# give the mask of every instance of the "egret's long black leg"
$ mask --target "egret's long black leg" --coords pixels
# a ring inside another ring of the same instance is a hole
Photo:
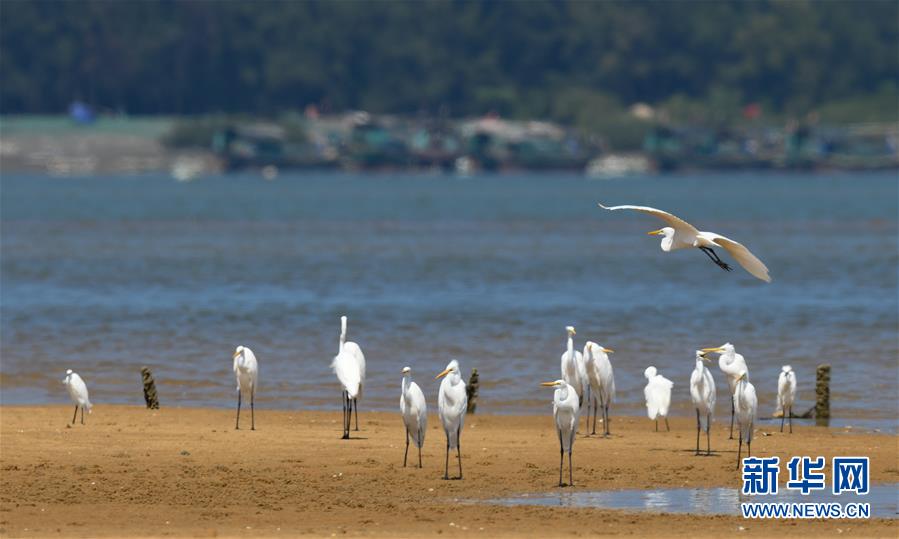
[[[237,413],[237,414],[235,430],[239,430],[239,422],[241,403],[242,392],[239,388],[238,391]]]
[[[81,424],[84,425],[84,406],[81,406]]]
[[[658,432],[658,420],[656,417],[655,422],[655,432]]]
[[[570,447],[569,450],[569,486],[573,488],[573,472],[572,451],[573,447]]]
[[[255,392],[255,388],[256,387],[252,388],[251,397],[251,430],[255,430],[255,415],[254,408]]]
[[[446,454],[445,467],[445,471],[444,480],[448,480],[449,479],[448,474],[448,458],[450,447],[450,445],[449,432],[447,432]]]
[[[790,410],[789,415],[790,413],[789,420],[789,432],[792,433],[792,406],[790,406]]]
[[[605,436],[608,437],[610,436],[610,429],[609,406],[608,401],[604,406],[604,424]]]
[[[726,271],[731,271],[731,267],[720,259],[713,249],[705,247],[699,247],[713,262],[721,268]]]
[[[707,416],[706,435],[707,433],[707,455],[711,455],[710,446],[710,433],[711,417],[711,413],[708,413]]]
[[[404,458],[404,462],[403,467],[406,467],[407,463],[407,459],[409,446],[409,434],[408,427],[405,431],[406,435],[406,440]]]
[[[343,434],[342,439],[349,439],[350,424],[351,412],[352,414],[351,405],[351,401],[348,393],[345,389],[343,392],[343,398],[344,402],[343,406],[344,410],[343,427]]]
[[[358,416],[358,407],[357,398],[353,398],[353,403],[355,411],[355,431],[359,431]]]
[[[462,473],[461,450],[461,423],[457,431],[457,452],[459,472],[459,479],[462,479],[463,475]]]
[[[740,467],[741,456],[742,440],[742,428],[739,434],[738,450],[737,467],[738,470]]]
[[[418,436],[418,444],[419,468],[423,468],[422,461],[421,451],[421,447],[423,444],[422,430],[419,427]]]
[[[665,418],[666,431],[670,432],[670,427],[669,425],[667,415]]]
[[[785,407],[782,411],[782,420],[780,428],[780,432],[783,432],[784,428],[784,423],[786,418],[786,414],[787,414],[786,408]]]
[[[560,457],[559,480],[559,487],[563,487],[562,476],[563,472],[564,456],[564,447],[563,443],[561,430],[558,430],[560,446]]]
[[[730,428],[729,439],[732,440],[733,438],[732,434],[734,423],[735,409],[734,398],[732,395],[732,412],[730,424]]]
[[[596,425],[597,417],[598,413],[602,410],[603,406],[602,401],[602,396],[598,400],[595,395],[593,399],[594,411],[594,418],[592,432],[591,434],[595,435],[596,433],[595,429]]]
[[[699,446],[700,439],[701,427],[700,413],[698,407],[696,410],[697,427],[696,448],[695,455],[699,455],[700,451]]]
[[[74,413],[72,422],[73,426],[76,422],[79,406],[76,404],[74,409]]]

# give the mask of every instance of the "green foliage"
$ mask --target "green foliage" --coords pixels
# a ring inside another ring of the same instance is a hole
[[[374,112],[473,115],[493,110],[506,116],[565,118],[587,129],[605,122],[627,129],[640,126],[621,111],[637,101],[654,105],[708,101],[707,119],[714,123],[734,117],[743,103],[758,102],[777,114],[800,115],[829,102],[838,118],[872,94],[896,98],[899,3],[888,0],[816,2],[805,0],[756,0],[749,2],[576,1],[478,2],[462,0],[368,2],[340,1],[121,2],[36,0],[28,2],[4,2],[0,19],[0,114],[62,112],[74,98],[130,114],[273,113],[317,104],[324,112],[359,108]]]

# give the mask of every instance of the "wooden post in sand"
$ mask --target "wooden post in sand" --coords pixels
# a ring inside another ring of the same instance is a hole
[[[145,366],[141,368],[141,372],[145,402],[148,409],[159,409],[159,404],[154,379],[148,367]]]
[[[820,426],[825,426],[829,424],[830,412],[830,393],[829,389],[831,365],[827,364],[822,364],[817,367],[816,374],[816,401],[815,412],[816,424]]]
[[[473,369],[470,379],[466,387],[467,399],[467,414],[474,414],[477,406],[479,379],[477,369]]]

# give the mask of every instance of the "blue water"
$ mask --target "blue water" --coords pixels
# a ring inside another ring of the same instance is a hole
[[[612,413],[642,413],[643,369],[651,363],[674,382],[673,414],[690,415],[688,384],[695,349],[732,342],[748,361],[763,415],[772,413],[779,366],[791,363],[799,379],[798,414],[814,403],[814,366],[825,362],[833,364],[832,413],[844,423],[894,429],[897,422],[897,208],[899,189],[896,174],[707,174],[596,181],[573,175],[544,174],[473,177],[312,173],[285,175],[270,183],[254,175],[211,177],[180,184],[164,176],[59,178],[3,174],[0,178],[0,376],[3,403],[62,403],[68,399],[59,383],[68,367],[83,374],[95,402],[141,402],[138,368],[148,364],[155,372],[163,405],[233,406],[232,352],[237,343],[253,347],[261,363],[260,407],[338,408],[340,395],[328,365],[336,350],[339,315],[350,316],[350,338],[363,346],[369,365],[364,408],[393,409],[398,401],[401,367],[409,365],[435,406],[437,385],[432,379],[452,357],[481,373],[481,411],[547,413],[551,395],[537,384],[557,377],[568,323],[578,328],[578,348],[589,338],[612,349],[619,396]],[[662,253],[657,238],[644,234],[660,225],[648,216],[598,210],[597,200],[610,204],[639,203],[668,209],[699,226],[742,241],[768,264],[775,282],[767,286],[741,270],[725,274],[698,252]],[[723,378],[719,376],[718,417],[726,416]]]
[[[873,485],[868,494],[859,496],[853,493],[846,493],[836,496],[827,491],[815,491],[806,496],[794,490],[779,489],[778,494],[762,496],[743,496],[737,488],[706,488],[690,489],[686,488],[641,490],[554,492],[490,500],[486,503],[510,506],[524,505],[614,509],[632,511],[647,511],[671,513],[741,515],[740,503],[839,503],[844,506],[849,503],[870,503],[870,517],[899,519],[899,484]]]

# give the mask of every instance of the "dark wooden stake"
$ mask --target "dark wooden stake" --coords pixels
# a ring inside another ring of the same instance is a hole
[[[154,379],[148,367],[142,367],[141,372],[145,402],[148,409],[159,409],[159,403]]]
[[[816,401],[815,412],[816,424],[820,426],[828,426],[830,417],[830,392],[829,387],[830,381],[831,367],[828,363],[817,366],[816,375]]]
[[[471,375],[470,379],[466,387],[467,399],[467,414],[475,414],[477,404],[479,380],[477,369],[473,369]]]

